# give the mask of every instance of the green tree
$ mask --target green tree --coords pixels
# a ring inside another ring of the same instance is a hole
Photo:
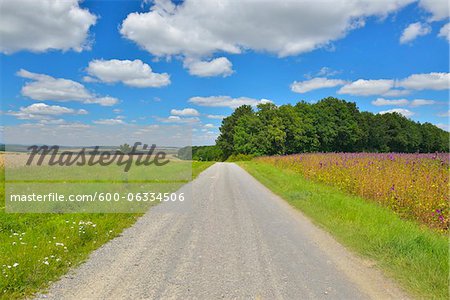
[[[234,149],[234,129],[238,120],[242,117],[246,115],[250,115],[254,114],[252,107],[248,105],[242,105],[235,110],[230,116],[223,119],[222,124],[219,129],[220,130],[220,134],[216,141],[216,145],[222,150],[224,160],[233,153]]]

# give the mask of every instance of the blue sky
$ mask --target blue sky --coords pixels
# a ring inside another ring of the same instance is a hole
[[[192,125],[194,144],[213,144],[223,116],[228,116],[237,105],[271,101],[278,105],[304,100],[312,103],[330,95],[356,102],[360,109],[377,113],[395,110],[417,121],[430,122],[448,130],[449,54],[449,12],[447,0],[420,0],[332,2],[322,1],[224,1],[221,6],[213,1],[88,1],[67,0],[61,1],[2,1],[0,28],[2,121],[4,126],[25,126],[31,124],[50,126],[117,126],[163,124]]]

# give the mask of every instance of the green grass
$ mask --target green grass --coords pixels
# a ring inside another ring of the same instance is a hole
[[[4,172],[3,168],[0,172],[0,293],[0,299],[8,299],[23,298],[46,288],[51,281],[55,281],[72,267],[77,265],[86,259],[91,252],[109,240],[117,236],[126,228],[131,226],[142,214],[109,213],[83,214],[76,213],[72,214],[34,214],[30,213],[24,214],[11,214],[5,213],[5,199]],[[213,162],[192,162],[192,173],[193,179],[205,169],[210,166]]]
[[[448,237],[430,230],[410,221],[402,220],[391,211],[378,205],[355,196],[348,195],[332,187],[306,180],[301,175],[289,170],[280,169],[271,165],[253,161],[238,163],[246,170],[275,193],[285,199],[289,204],[298,209],[311,218],[313,222],[332,234],[341,244],[363,256],[374,261],[381,270],[389,277],[393,278],[407,291],[413,296],[428,299],[449,299],[449,242]]]

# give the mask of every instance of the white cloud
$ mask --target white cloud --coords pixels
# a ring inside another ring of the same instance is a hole
[[[185,68],[187,68],[190,74],[201,77],[209,77],[218,76],[227,77],[233,73],[232,64],[226,57],[220,57],[207,61],[203,61],[195,59],[190,58],[186,58],[183,64]]]
[[[422,106],[427,105],[432,105],[436,103],[437,102],[433,100],[421,99],[415,99],[411,102],[411,106],[414,107]]]
[[[351,82],[339,79],[331,79],[319,77],[304,81],[299,82],[295,81],[291,84],[291,90],[298,93],[302,93],[321,88],[343,85],[337,92],[337,94],[345,94],[361,96],[381,95],[387,97],[398,97],[407,95],[411,93],[411,90],[440,90],[449,89],[450,85],[450,73],[445,73],[431,72],[433,73],[413,74],[408,77],[401,80],[387,79],[371,79],[369,80],[361,79]]]
[[[222,119],[228,117],[224,115],[207,115],[207,118],[212,119]]]
[[[71,49],[78,52],[88,48],[90,43],[88,39],[89,28],[96,23],[97,17],[85,9],[80,8],[78,0],[66,0],[62,1],[46,0],[0,0],[1,13],[0,22],[0,52],[8,54],[22,50],[28,50],[36,52],[41,52],[53,49],[66,51]]]
[[[189,99],[189,102],[200,106],[215,107],[228,107],[233,109],[238,107],[242,105],[250,105],[255,106],[261,103],[272,103],[272,100],[263,99],[259,100],[251,98],[245,97],[233,98],[229,96],[210,96],[208,97],[193,97]]]
[[[438,36],[439,37],[447,39],[447,41],[449,41],[450,43],[450,23],[447,23],[441,28],[439,33]]]
[[[278,1],[232,0],[186,0],[177,5],[168,0],[156,0],[148,13],[130,13],[120,26],[120,33],[126,38],[133,41],[152,54],[159,57],[174,56],[195,57],[193,58],[210,57],[216,53],[230,53],[237,54],[247,50],[264,51],[276,54],[281,57],[301,54],[322,47],[329,47],[332,42],[342,38],[350,31],[363,26],[367,17],[383,17],[400,9],[415,0],[386,0],[334,1],[332,5],[324,6],[322,1],[311,0],[297,1],[285,1],[280,5]]]
[[[376,95],[382,95],[388,93],[394,86],[394,80],[383,79],[373,80],[369,80],[359,79],[344,86],[338,90],[337,94],[345,94],[365,96]]]
[[[409,94],[413,90],[441,90],[448,89],[450,85],[450,73],[443,73],[431,72],[433,73],[414,74],[402,80],[382,79],[369,80],[359,79],[345,85],[336,92],[339,94],[346,94],[363,96],[380,95],[391,97],[403,96]]]
[[[411,91],[404,89],[392,89],[383,94],[383,96],[392,97],[398,97],[408,95],[412,92]]]
[[[185,108],[181,110],[173,109],[170,111],[171,115],[178,116],[199,116],[199,112],[195,109],[191,108]]]
[[[317,76],[334,76],[341,73],[343,72],[341,71],[334,70],[328,67],[322,67],[317,74]]]
[[[118,103],[120,101],[116,98],[107,96],[105,97],[100,97],[87,99],[83,102],[85,103],[92,104],[98,104],[102,106],[112,106]]]
[[[215,128],[216,126],[210,123],[206,124],[203,126],[206,128]]]
[[[156,119],[161,122],[166,123],[194,123],[199,122],[199,118],[195,117],[184,118],[179,116],[172,116],[172,115],[166,118],[161,118],[157,117]]]
[[[334,79],[329,79],[321,77],[317,77],[309,80],[303,81],[297,82],[299,81],[294,81],[290,86],[292,91],[298,93],[305,93],[314,90],[324,88],[337,87],[335,86],[343,85],[346,83],[344,80]]]
[[[398,86],[410,89],[419,90],[423,90],[427,89],[432,90],[444,90],[449,88],[450,82],[450,73],[441,73],[431,72],[433,73],[418,74],[414,74],[398,82],[397,85]]]
[[[23,69],[16,73],[18,76],[34,80],[27,83],[23,86],[21,91],[23,95],[36,100],[73,101],[81,101],[91,97],[91,95],[83,85],[77,82],[68,79],[56,78],[43,74],[33,73]]]
[[[400,38],[400,42],[401,44],[405,44],[411,42],[417,38],[417,37],[426,35],[430,33],[431,29],[430,25],[424,23],[418,22],[410,24],[408,27],[407,26],[404,30]]]
[[[142,88],[147,87],[160,87],[170,85],[170,76],[166,73],[155,73],[149,65],[138,59],[132,61],[130,60],[121,60],[113,59],[111,60],[94,60],[90,62],[86,70],[91,77],[85,77],[84,80],[90,82],[95,81],[99,81],[107,83],[114,83],[121,82],[124,84],[129,86]]]
[[[117,103],[118,99],[111,97],[99,97],[90,93],[82,84],[72,80],[60,78],[56,78],[43,74],[33,73],[23,69],[19,70],[16,74],[21,77],[34,80],[26,83],[21,90],[22,95],[38,101],[44,101],[48,100],[52,101],[63,102],[76,101],[86,103],[95,103],[104,106],[110,106]]]
[[[121,119],[117,118],[113,119],[101,119],[93,121],[94,124],[101,125],[122,125],[126,123]]]
[[[36,103],[29,106],[20,108],[19,111],[8,111],[6,114],[10,115],[22,120],[48,120],[52,119],[56,116],[67,114],[76,115],[84,115],[88,113],[86,110],[82,109],[77,110],[61,106],[53,105],[49,105],[42,103]]]
[[[449,7],[449,3],[448,0],[420,0],[419,2],[419,6],[420,6],[427,11],[432,15],[430,19],[430,21],[439,21],[448,18],[450,15]]]
[[[437,102],[433,100],[421,99],[415,99],[410,102],[409,100],[405,99],[398,99],[390,100],[382,98],[379,98],[371,102],[373,105],[378,106],[405,106],[409,105],[412,107],[417,107],[427,105],[432,105],[436,103]]]
[[[409,104],[409,101],[406,99],[398,99],[390,100],[382,98],[375,99],[377,100],[372,101],[372,104],[376,106],[405,106]]]
[[[415,113],[407,109],[397,108],[396,109],[392,109],[384,111],[379,112],[379,114],[394,113],[398,113],[408,118],[414,115]]]

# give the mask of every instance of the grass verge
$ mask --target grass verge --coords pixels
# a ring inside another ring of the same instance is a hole
[[[238,163],[258,180],[284,199],[291,205],[312,219],[315,223],[329,232],[343,245],[359,254],[376,262],[378,267],[390,277],[395,279],[404,289],[416,297],[430,299],[449,299],[449,242],[448,237],[425,228],[421,228],[418,224],[408,221],[402,220],[390,210],[356,196],[348,195],[332,187],[306,180],[301,175],[289,170],[281,169],[271,165],[253,161]]]
[[[142,214],[109,213],[99,214],[6,214],[5,209],[4,171],[1,167],[0,175],[0,299],[12,299],[23,298],[43,289],[64,274],[71,268],[79,264],[87,258],[89,253],[120,234],[124,229],[131,226]],[[192,162],[192,174],[194,178],[213,163],[211,162]]]

